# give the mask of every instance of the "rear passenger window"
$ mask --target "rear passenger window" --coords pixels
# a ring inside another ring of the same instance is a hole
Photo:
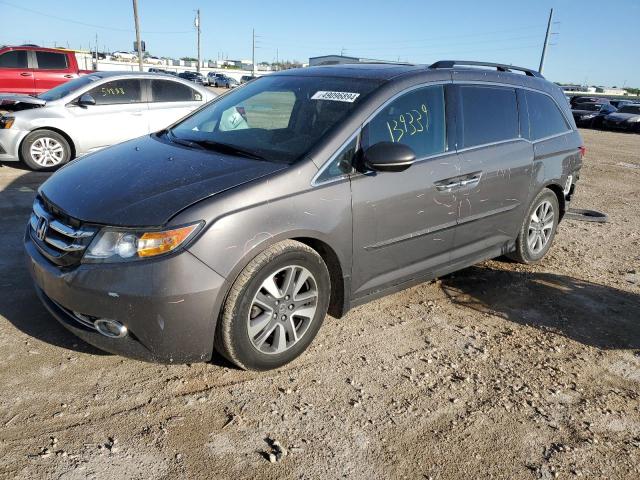
[[[519,127],[516,94],[514,89],[510,88],[475,86],[461,86],[460,91],[460,97],[463,120],[462,124],[462,147],[469,147],[518,138],[519,134]]]
[[[7,68],[19,68],[24,69],[28,68],[27,52],[22,50],[15,50],[13,51],[9,51],[1,55],[0,56],[0,67]]]
[[[536,140],[565,132],[570,130],[569,126],[555,102],[547,95],[526,90],[525,93],[529,118],[530,128],[530,140]]]
[[[153,102],[172,102],[195,101],[202,101],[202,95],[188,86],[177,82],[162,80],[152,80],[151,86]]]
[[[414,90],[401,96],[384,107],[369,123],[365,128],[363,134],[363,144],[365,148],[380,142],[391,142],[404,144],[412,148],[418,158],[444,152],[446,140],[444,91],[443,86],[431,86]]]
[[[106,83],[93,89],[88,92],[95,100],[97,105],[124,104],[141,102],[141,81],[132,79],[125,79],[123,80],[117,80]]]
[[[63,70],[67,68],[67,55],[60,53],[48,52],[36,51],[36,57],[37,61],[38,69],[50,70],[54,70],[58,69]]]

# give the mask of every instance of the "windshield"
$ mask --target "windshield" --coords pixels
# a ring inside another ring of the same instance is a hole
[[[618,113],[623,113],[640,114],[640,105],[626,105],[621,107],[618,111]]]
[[[53,101],[58,100],[74,92],[91,83],[100,79],[99,77],[92,75],[86,75],[62,84],[39,95],[38,98],[47,101]]]
[[[602,104],[584,103],[580,103],[582,104],[578,104],[575,108],[576,110],[589,111],[600,111],[603,105]]]
[[[300,159],[328,132],[342,121],[372,91],[380,85],[379,81],[367,79],[269,75],[256,80],[223,96],[174,127],[168,137],[178,141],[189,142],[203,148],[228,152],[234,151],[269,161],[292,163]]]

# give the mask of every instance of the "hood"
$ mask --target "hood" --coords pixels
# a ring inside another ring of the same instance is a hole
[[[575,110],[577,109],[572,110],[573,117],[580,117],[586,115],[598,115],[602,113],[602,112],[597,111],[581,110]]]
[[[635,113],[621,113],[618,112],[607,115],[607,120],[619,121],[632,119],[632,118],[640,116],[639,114]]]
[[[74,218],[87,222],[119,226],[160,226],[166,224],[172,216],[189,206],[203,199],[272,173],[285,169],[289,165],[231,156],[209,151],[197,150],[165,142],[152,134],[114,146],[74,161],[60,170],[41,185],[39,192],[47,200]]]
[[[13,111],[24,110],[24,109],[41,107],[45,105],[46,101],[33,96],[16,94],[0,94],[0,110]]]

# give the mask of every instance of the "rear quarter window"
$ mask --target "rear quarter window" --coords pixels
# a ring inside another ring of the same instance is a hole
[[[557,105],[552,98],[544,94],[526,90],[525,95],[529,119],[530,128],[529,137],[533,141],[570,131],[569,125]]]
[[[517,99],[515,89],[509,88],[486,86],[474,86],[460,86],[460,98],[462,118],[462,146],[466,148],[491,143],[519,138],[519,124],[517,106]]]

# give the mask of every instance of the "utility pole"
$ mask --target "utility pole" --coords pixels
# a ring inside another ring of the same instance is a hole
[[[255,76],[255,29],[252,29],[252,76],[256,77]]]
[[[552,25],[553,11],[553,7],[550,11],[546,32],[544,44],[540,61],[539,70],[540,73],[544,72],[543,71],[544,63],[549,40],[551,25]]]
[[[197,32],[197,60],[198,58],[197,72],[200,72],[201,62],[201,58],[200,37],[201,32],[200,23],[200,11],[198,8],[195,21],[195,25]]]
[[[142,73],[143,69],[143,64],[142,45],[140,35],[139,19],[138,15],[137,0],[132,0],[133,2],[134,19],[135,23],[136,39],[136,43],[138,55],[139,69]]]
[[[95,41],[95,65],[94,70],[98,71],[98,36],[96,32]]]

